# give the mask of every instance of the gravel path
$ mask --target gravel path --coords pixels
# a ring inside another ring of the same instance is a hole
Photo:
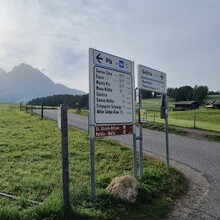
[[[179,199],[175,201],[175,205],[174,209],[171,213],[167,220],[183,220],[188,218],[190,212],[198,207],[202,202],[205,196],[207,196],[209,189],[209,184],[205,177],[200,173],[195,171],[192,169],[184,165],[178,164],[180,163],[173,162],[172,165],[184,174],[188,181],[189,185],[189,189],[186,195],[184,195]]]

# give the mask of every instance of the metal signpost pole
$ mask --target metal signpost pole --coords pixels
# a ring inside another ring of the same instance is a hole
[[[136,95],[134,83],[133,84],[131,88],[133,92],[133,98],[132,103],[133,109],[132,114],[133,112],[133,126],[132,124],[133,130],[133,165],[134,176],[136,179],[138,175],[137,166],[137,148],[136,144],[137,140],[136,133],[136,118],[135,103],[135,99]],[[134,74],[134,62],[132,62],[132,71]],[[133,80],[134,82],[134,76],[132,76]]]
[[[165,99],[165,104],[166,102],[165,107],[165,128],[166,144],[166,164],[168,168],[169,166],[169,145],[168,130],[168,108],[167,110],[168,106],[168,96],[165,94],[164,93]]]
[[[94,93],[94,78],[93,80],[94,75],[93,71],[94,63],[93,55],[93,51],[90,47],[89,52],[89,114],[88,121],[89,126],[88,130],[90,138],[90,174],[91,192],[91,200],[94,201],[95,199],[96,194],[95,189],[95,147],[94,142],[95,138],[94,133],[94,114],[95,116],[94,107],[94,98],[95,100]]]
[[[140,116],[139,119],[139,133],[140,149],[140,176],[142,179],[143,175],[143,137],[142,124]],[[142,108],[142,91],[143,90],[139,89],[139,113],[140,115],[140,111]]]
[[[94,126],[90,126],[90,154],[90,170],[91,174],[90,172],[91,189],[91,200],[94,201],[95,199],[95,193],[96,195],[95,188],[95,154],[94,137]]]
[[[66,106],[61,105],[60,107],[61,109],[61,132],[62,138],[61,136],[62,142],[62,172],[63,188],[63,192],[64,206],[66,211],[68,211],[70,208],[69,188],[69,174],[68,155],[68,134],[67,115],[67,110]]]
[[[137,126],[133,125],[133,159],[134,173],[134,177],[137,178],[137,158],[136,143],[136,130],[135,132],[136,127]]]

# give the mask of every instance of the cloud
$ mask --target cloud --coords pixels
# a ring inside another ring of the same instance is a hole
[[[216,0],[209,1],[197,0],[192,1],[152,0],[129,1],[117,0],[106,1],[100,0],[89,1],[83,0],[34,0],[30,1],[22,0],[1,0],[0,17],[0,28],[1,32],[0,45],[0,67],[9,71],[13,66],[23,62],[27,63],[36,68],[45,69],[44,73],[56,82],[63,83],[68,86],[88,91],[88,48],[91,47],[129,59],[141,64],[166,72],[168,76],[168,86],[181,86],[185,84],[193,85],[198,84],[206,84],[215,90],[219,89],[219,85],[210,78],[206,73],[211,71],[213,78],[218,77],[219,63],[220,27],[220,2]]]

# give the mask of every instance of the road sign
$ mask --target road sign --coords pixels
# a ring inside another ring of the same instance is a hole
[[[90,125],[107,124],[134,124],[135,120],[135,115],[134,111],[135,107],[134,98],[134,79],[133,62],[131,61],[90,48],[89,52],[90,54],[90,71],[89,75],[90,79]]]
[[[138,65],[138,85],[140,89],[148,91],[160,93],[165,94],[167,93],[167,82],[166,73],[147,67],[146,67],[142,65]]]
[[[133,62],[113,55],[107,54],[109,53],[104,53],[104,52],[93,49],[93,62],[95,65],[96,66],[103,66],[101,67],[112,69],[117,71],[124,72],[132,74],[133,70]]]
[[[100,137],[117,135],[132,134],[133,136],[133,152],[134,172],[134,176],[137,177],[137,164],[136,141],[135,109],[134,71],[134,62],[123,58],[90,48],[89,51],[89,106],[90,110],[89,119],[90,147],[90,162],[91,184],[91,198],[94,202],[95,196],[95,167],[94,158],[95,152],[94,141],[95,137]]]
[[[119,135],[132,134],[133,132],[133,126],[131,125],[109,125],[107,126],[95,126],[95,137],[97,137],[112,136]]]

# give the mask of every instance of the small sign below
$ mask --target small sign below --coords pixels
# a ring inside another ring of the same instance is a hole
[[[145,109],[140,109],[140,123],[146,123],[147,121],[147,110]]]
[[[133,126],[131,125],[109,125],[105,126],[95,126],[95,137],[101,137],[110,136],[121,135],[132,134],[133,132]]]

